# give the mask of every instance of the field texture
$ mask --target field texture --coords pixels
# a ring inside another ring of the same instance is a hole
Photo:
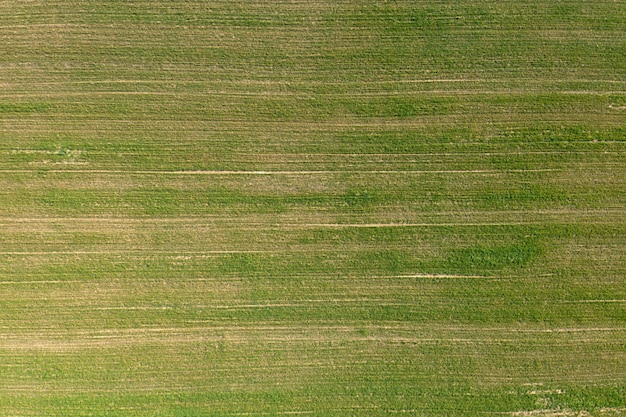
[[[625,0],[202,1],[0,0],[0,416],[390,416],[626,416],[626,4]]]

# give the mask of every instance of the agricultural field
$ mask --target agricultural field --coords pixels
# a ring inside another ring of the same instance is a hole
[[[0,0],[0,416],[364,416],[613,417],[626,415],[626,2],[622,0],[257,0],[214,1],[130,0]]]

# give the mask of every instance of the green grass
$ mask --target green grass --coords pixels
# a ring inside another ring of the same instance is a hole
[[[626,414],[625,340],[626,334],[626,80],[626,12],[623,1],[306,1],[72,1],[5,1],[0,19],[0,416],[217,416],[264,415],[361,416],[621,416]]]

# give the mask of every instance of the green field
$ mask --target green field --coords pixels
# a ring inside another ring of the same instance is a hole
[[[345,0],[214,1],[132,0],[0,1],[0,416],[360,416],[613,417],[626,415],[626,2],[622,0]]]

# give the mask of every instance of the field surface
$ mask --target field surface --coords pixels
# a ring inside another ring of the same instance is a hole
[[[424,416],[613,417],[626,415],[626,2],[622,0],[219,1],[7,0],[0,3],[0,416]]]

